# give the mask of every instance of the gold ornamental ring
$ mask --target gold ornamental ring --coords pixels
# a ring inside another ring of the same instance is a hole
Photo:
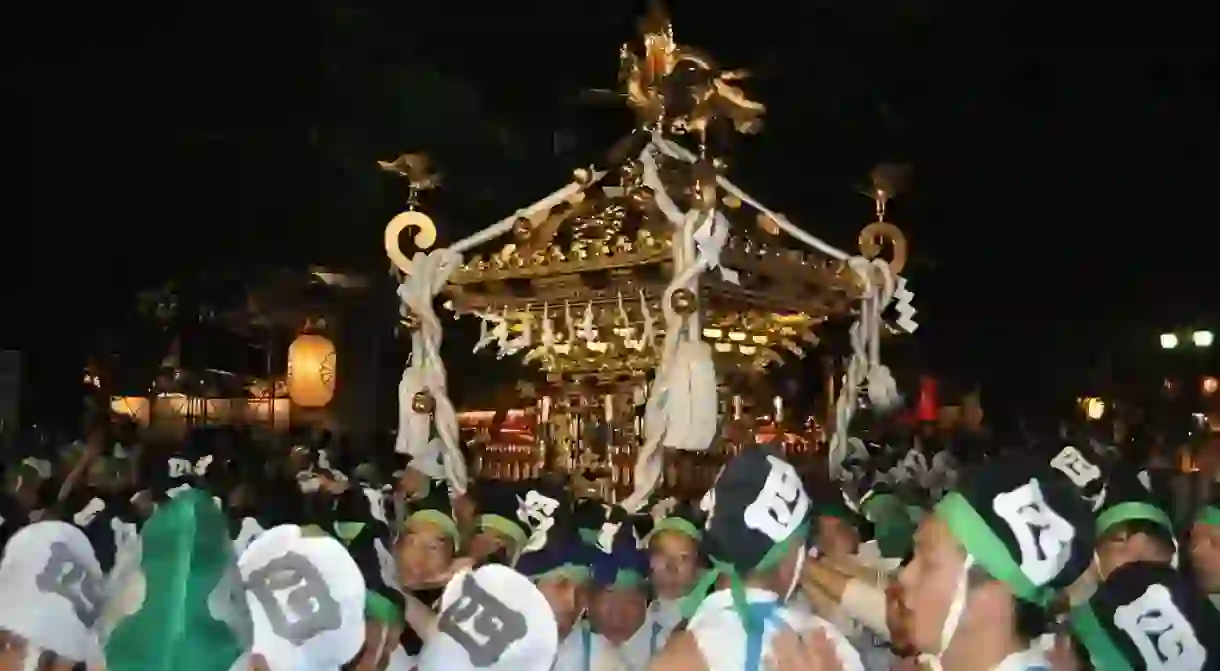
[[[907,242],[905,236],[897,226],[891,223],[883,221],[878,221],[865,226],[860,232],[858,243],[862,255],[870,260],[875,258],[881,254],[883,244],[889,242],[892,252],[891,258],[887,262],[892,273],[897,275],[904,269],[907,261]]]
[[[430,217],[423,213],[415,210],[409,210],[398,214],[386,226],[384,237],[385,250],[388,257],[395,266],[405,274],[410,274],[411,260],[401,251],[399,238],[402,232],[408,228],[415,227],[418,231],[413,238],[413,242],[420,251],[430,249],[436,241],[437,233],[436,227]]]

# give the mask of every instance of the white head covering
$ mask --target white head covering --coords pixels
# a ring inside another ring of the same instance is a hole
[[[493,564],[460,573],[451,580],[443,592],[437,633],[429,639],[419,657],[419,671],[550,671],[559,646],[556,619],[546,599],[530,580],[507,566]]]
[[[252,654],[262,655],[271,671],[333,671],[357,656],[364,642],[364,615],[366,588],[359,568],[346,549],[336,540],[328,536],[308,536],[295,525],[283,525],[267,531],[249,545],[238,560],[254,627]]]
[[[17,532],[6,545],[0,567],[0,628],[25,638],[32,647],[51,651],[62,657],[79,662],[92,662],[101,660],[100,644],[93,628],[102,607],[103,575],[92,545],[82,531],[74,526],[60,521],[46,521],[30,525]]]

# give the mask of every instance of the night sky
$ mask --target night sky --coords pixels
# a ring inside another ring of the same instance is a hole
[[[140,13],[110,5],[42,6],[6,21],[4,109],[9,135],[7,257],[0,345],[26,350],[33,385],[71,385],[78,371],[78,345],[96,325],[122,320],[134,290],[203,269],[314,262],[383,272],[381,229],[402,203],[401,187],[377,173],[374,161],[409,150],[427,150],[449,179],[426,203],[449,240],[474,231],[562,185],[572,167],[590,162],[632,124],[627,112],[578,101],[582,89],[614,86],[618,44],[631,37],[642,3],[537,1],[519,4],[415,1],[315,2],[181,5]],[[799,224],[840,247],[851,247],[872,206],[858,191],[873,164],[885,160],[910,162],[915,173],[911,193],[895,202],[893,218],[906,231],[916,257],[908,272],[923,326],[917,338],[930,367],[978,382],[1008,406],[1076,387],[1103,351],[1138,358],[1162,327],[1215,327],[1217,190],[1220,151],[1217,50],[1205,3],[818,0],[744,3],[671,2],[679,41],[705,48],[726,65],[756,72],[747,90],[769,106],[764,134],[736,140],[731,178]]]

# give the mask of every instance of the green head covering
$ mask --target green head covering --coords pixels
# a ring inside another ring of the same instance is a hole
[[[178,671],[228,671],[247,647],[252,637],[251,623],[225,517],[208,493],[191,488],[163,506],[147,522],[138,537],[121,549],[110,582],[110,598],[103,616],[102,630],[107,632],[105,651],[108,671],[149,671],[156,668]]]
[[[1095,536],[1092,510],[1075,488],[1045,463],[1013,457],[989,462],[938,503],[932,513],[942,521],[967,553],[967,566],[976,564],[992,577],[1005,583],[1018,599],[1045,607],[1058,590],[1076,581],[1092,562]]]
[[[478,494],[478,513],[476,524],[479,531],[489,530],[494,531],[511,540],[514,545],[508,555],[513,556],[519,553],[529,540],[531,529],[527,521],[522,519],[518,515],[521,500],[518,489],[511,484],[499,481],[484,481],[479,483]]]
[[[431,523],[436,526],[453,541],[455,551],[460,543],[460,536],[453,512],[449,489],[438,482],[434,482],[429,488],[427,494],[412,501],[412,511],[408,516],[404,523],[409,523],[414,520]]]
[[[336,503],[334,514],[333,536],[343,544],[361,572],[367,589],[366,602],[366,614],[369,618],[393,625],[401,623],[403,616],[403,598],[397,588],[398,582],[395,560],[389,549],[393,544],[387,516],[384,493],[378,488],[358,483],[341,494]],[[456,527],[448,517],[441,515],[438,524],[450,535],[456,534]]]
[[[808,481],[805,486],[811,497],[811,509],[813,518],[827,517],[839,519],[856,529],[862,541],[872,540],[874,533],[874,526],[848,499],[848,494],[836,486],[822,486],[814,481]],[[815,537],[817,527],[814,525]]]
[[[1194,521],[1198,524],[1202,524],[1220,527],[1220,497],[1218,497],[1209,504],[1202,507],[1197,514]]]
[[[642,537],[643,545],[647,545],[655,535],[665,531],[673,531],[688,537],[697,542],[701,541],[703,534],[702,530],[705,522],[703,513],[689,502],[669,497],[657,501],[649,510],[648,519],[651,524],[649,529]]]
[[[904,557],[911,551],[914,535],[918,525],[912,517],[910,509],[904,501],[880,484],[863,497],[860,506],[861,515],[873,526],[873,534],[882,556],[891,558]]]
[[[1170,516],[1158,498],[1152,491],[1150,485],[1145,485],[1134,471],[1124,469],[1113,472],[1105,487],[1105,495],[1098,510],[1096,524],[1096,534],[1100,538],[1117,525],[1128,522],[1138,521],[1149,522],[1161,528],[1167,540],[1173,541],[1175,534]]]

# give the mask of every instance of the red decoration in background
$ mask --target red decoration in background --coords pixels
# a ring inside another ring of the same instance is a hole
[[[919,380],[919,394],[916,409],[916,419],[921,422],[937,421],[939,406],[937,396],[937,379],[930,376],[921,376]]]

